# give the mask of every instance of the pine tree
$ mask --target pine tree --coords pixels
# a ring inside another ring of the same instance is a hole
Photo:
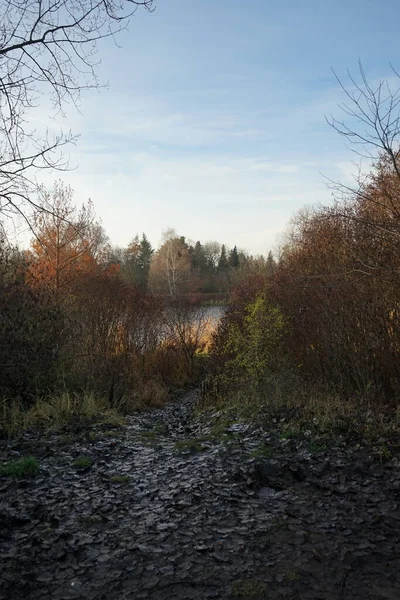
[[[204,249],[200,241],[197,241],[192,251],[191,256],[191,262],[192,268],[202,274],[207,270],[207,259],[205,254]]]
[[[229,266],[233,267],[231,268],[235,268],[239,267],[240,262],[239,260],[239,256],[236,245],[235,245],[233,249],[233,250],[230,251],[229,258]]]
[[[266,272],[268,277],[273,277],[276,267],[276,262],[271,251],[269,251],[268,256],[266,262]]]
[[[142,238],[140,242],[139,265],[139,279],[138,284],[143,290],[147,290],[148,286],[149,274],[152,257],[154,253],[152,246],[144,232]]]
[[[219,257],[218,266],[218,270],[221,271],[226,271],[228,268],[228,262],[226,252],[226,248],[224,244],[223,243],[221,250],[220,259]]]

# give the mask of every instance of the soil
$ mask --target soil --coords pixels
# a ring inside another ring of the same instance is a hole
[[[112,429],[98,425],[85,432],[48,434],[28,433],[15,440],[1,443],[1,462],[32,454],[40,460],[40,474],[34,478],[0,477],[0,596],[1,600],[50,599],[120,600],[221,599],[400,600],[400,474],[398,454],[340,438],[321,449],[304,439],[282,439],[272,424],[268,429],[237,422],[215,429],[218,413],[199,416],[194,411],[198,393],[194,391],[163,408],[130,417],[126,426]],[[79,467],[74,463],[79,456],[90,457],[91,466]]]

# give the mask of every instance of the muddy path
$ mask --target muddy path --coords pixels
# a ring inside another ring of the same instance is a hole
[[[22,440],[1,445],[1,462],[29,453],[40,457],[41,473],[33,479],[0,478],[0,598],[6,600],[35,599],[142,600],[251,598],[256,599],[347,600],[400,599],[400,478],[398,457],[392,455],[385,461],[368,447],[341,442],[326,449],[311,448],[303,441],[280,438],[276,433],[233,422],[215,424],[217,415],[193,416],[197,395],[195,390],[169,406],[130,418],[127,426],[114,429],[98,427],[83,435],[39,438],[27,435]],[[77,457],[89,458],[90,465],[76,466]]]

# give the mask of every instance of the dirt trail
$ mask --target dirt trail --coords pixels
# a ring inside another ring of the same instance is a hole
[[[40,456],[41,474],[33,480],[0,479],[0,598],[6,600],[33,599],[142,600],[251,598],[256,599],[347,600],[400,599],[400,473],[396,457],[384,464],[366,448],[340,444],[327,450],[309,450],[304,442],[280,439],[273,431],[265,432],[237,422],[213,430],[213,419],[193,418],[196,391],[167,406],[131,419],[127,427],[109,432],[100,427],[85,437],[69,440],[58,436],[48,439],[26,438],[1,447],[1,462],[29,452]],[[78,470],[73,463],[80,454],[92,458],[91,468]]]

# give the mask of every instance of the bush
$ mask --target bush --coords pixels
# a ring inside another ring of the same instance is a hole
[[[22,255],[6,246],[3,241],[0,246],[0,397],[20,397],[26,402],[31,402],[36,395],[48,391],[55,385],[59,375],[60,359],[60,350],[65,332],[66,323],[65,316],[57,303],[52,291],[45,288],[33,288],[27,285],[25,278],[27,264]]]
[[[228,324],[226,337],[223,352],[229,357],[224,366],[225,375],[230,381],[239,380],[247,380],[252,385],[261,390],[265,382],[273,371],[277,371],[281,360],[279,354],[279,346],[284,326],[284,319],[278,308],[268,305],[263,296],[257,296],[255,300],[247,305],[241,325],[235,322]]]

